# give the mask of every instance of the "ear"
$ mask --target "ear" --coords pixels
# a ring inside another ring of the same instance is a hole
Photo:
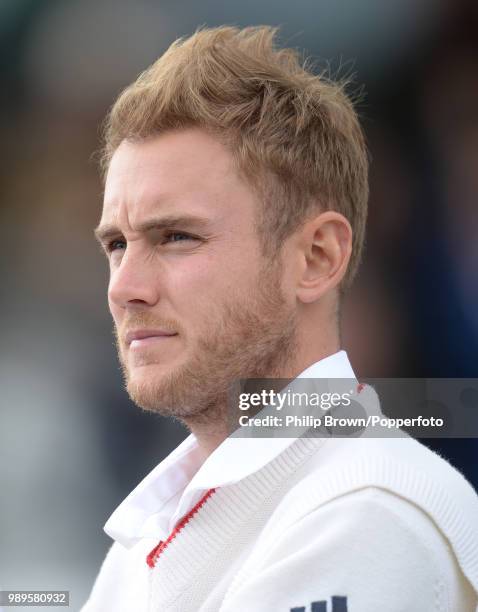
[[[302,259],[301,274],[296,290],[297,298],[304,303],[312,303],[334,288],[339,285],[347,269],[352,249],[352,230],[349,221],[341,214],[335,211],[326,211],[305,223],[302,227],[300,233],[300,255]]]

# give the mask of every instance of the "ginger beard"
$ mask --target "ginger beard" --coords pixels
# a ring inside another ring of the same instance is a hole
[[[211,310],[201,335],[196,338],[192,355],[184,362],[163,370],[168,357],[162,354],[156,361],[149,359],[146,366],[152,374],[139,380],[130,372],[121,338],[130,328],[153,327],[178,331],[181,339],[181,327],[169,319],[165,321],[149,313],[132,313],[122,324],[122,334],[115,328],[116,344],[126,389],[132,401],[144,409],[180,419],[188,425],[225,422],[228,399],[237,379],[252,378],[281,377],[293,360],[297,350],[297,327],[296,314],[286,302],[280,288],[281,268],[277,263],[259,273],[254,291],[244,291],[241,298],[225,299],[222,305]],[[177,338],[172,338],[169,342],[175,342]]]

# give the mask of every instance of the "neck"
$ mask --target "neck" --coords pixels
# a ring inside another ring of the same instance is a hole
[[[195,436],[197,440],[202,456],[204,460],[218,447],[228,436],[228,431],[217,431],[203,430],[196,428],[189,428]]]
[[[191,418],[183,419],[184,423],[190,431],[196,438],[204,460],[229,436],[230,432],[228,428],[228,408],[223,401],[221,405],[211,406],[204,412]],[[315,350],[304,350],[300,356],[300,359],[296,359],[294,364],[290,364],[279,373],[275,372],[269,375],[263,376],[260,378],[275,378],[294,379],[307,368],[313,364],[335,353],[341,349],[338,340],[326,347],[322,347],[319,351],[317,346],[311,348]]]

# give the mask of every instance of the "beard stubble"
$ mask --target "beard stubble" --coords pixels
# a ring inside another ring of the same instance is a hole
[[[189,427],[196,426],[224,425],[227,420],[228,404],[239,379],[275,377],[285,376],[293,361],[297,350],[297,324],[295,312],[288,306],[280,288],[281,268],[277,263],[261,271],[256,282],[255,291],[241,299],[225,299],[221,305],[211,310],[208,321],[196,343],[194,353],[188,361],[155,379],[153,374],[148,381],[137,381],[130,376],[117,331],[115,330],[117,348],[126,389],[132,401],[143,409],[179,419]],[[123,327],[127,329],[143,327],[159,327],[174,330],[179,329],[174,321],[159,321],[157,317],[145,312],[132,314]]]

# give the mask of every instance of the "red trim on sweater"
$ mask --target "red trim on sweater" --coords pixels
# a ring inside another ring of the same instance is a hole
[[[146,558],[146,563],[150,568],[154,568],[156,562],[162,552],[172,540],[189,521],[192,517],[215,491],[217,489],[213,488],[208,490],[189,512],[182,518],[165,541],[160,541],[151,551]]]

